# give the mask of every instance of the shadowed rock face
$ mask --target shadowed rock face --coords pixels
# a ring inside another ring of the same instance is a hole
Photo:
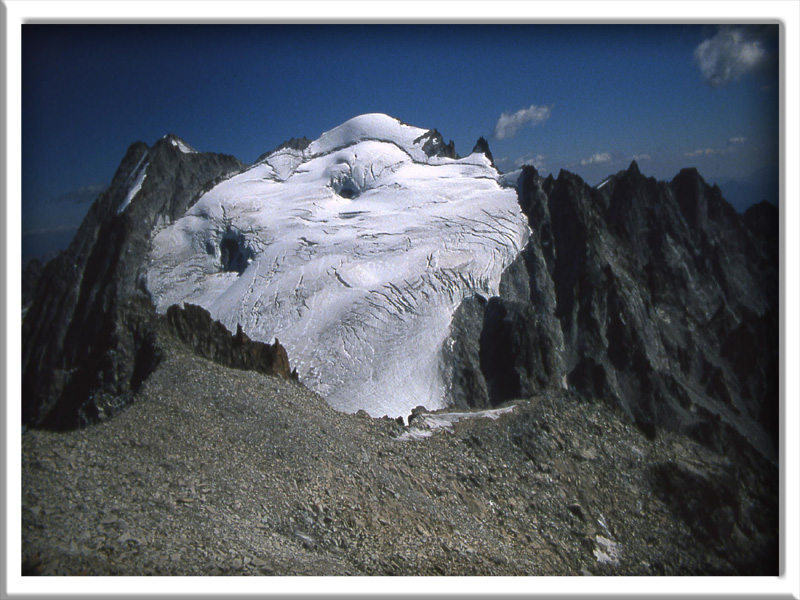
[[[24,424],[57,428],[71,427],[107,416],[115,411],[137,381],[144,377],[142,362],[136,360],[140,344],[150,337],[140,325],[131,326],[144,320],[142,304],[150,305],[146,298],[139,298],[134,309],[127,306],[129,300],[142,296],[139,279],[153,229],[183,215],[202,191],[218,179],[241,169],[244,164],[230,156],[186,151],[173,136],[167,136],[150,148],[138,141],[129,148],[109,187],[92,206],[70,247],[49,263],[40,277],[23,324],[22,349],[23,387],[22,411]],[[145,172],[139,191],[125,208],[121,210],[136,178]]]
[[[731,431],[774,458],[777,445],[778,373],[778,212],[774,205],[762,204],[741,216],[693,169],[683,170],[669,183],[642,176],[635,162],[595,190],[577,176],[562,170],[557,179],[540,177],[534,168],[525,166],[518,184],[519,200],[533,230],[528,246],[505,274],[500,295],[476,310],[472,302],[457,314],[453,327],[454,347],[461,348],[459,379],[472,381],[468,394],[455,385],[459,405],[486,407],[564,383],[588,398],[599,398],[621,408],[645,430],[654,433],[658,426],[683,431],[713,446],[725,445]],[[482,321],[480,338],[474,337],[475,319]],[[480,369],[467,375],[464,365],[480,365]],[[468,328],[462,322],[469,314],[472,320]],[[471,341],[460,340],[462,329]]]
[[[21,282],[22,303],[23,311],[30,305],[37,285],[41,276],[44,266],[38,259],[33,258],[23,266]]]
[[[493,167],[494,165],[493,156],[489,148],[488,142],[485,138],[481,136],[477,141],[472,151],[474,153],[482,153],[486,155]]]
[[[438,156],[451,158],[455,159],[458,158],[453,140],[450,140],[446,145],[443,138],[436,128],[427,132],[415,140],[415,143],[419,142],[423,142],[422,148],[426,155],[430,157]]]

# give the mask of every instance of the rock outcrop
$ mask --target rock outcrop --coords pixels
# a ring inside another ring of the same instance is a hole
[[[621,409],[652,435],[660,427],[681,431],[719,449],[731,443],[730,435],[744,439],[774,460],[778,441],[778,214],[774,205],[760,204],[741,216],[722,198],[719,187],[708,185],[694,168],[681,171],[670,183],[644,177],[635,162],[594,189],[575,175],[562,170],[557,179],[540,177],[533,167],[524,167],[518,183],[519,201],[530,222],[532,236],[520,259],[505,272],[500,298],[465,303],[454,322],[451,346],[459,349],[454,387],[460,405],[483,407],[564,383],[587,398],[599,398]],[[475,337],[476,323],[483,323],[478,343]],[[458,321],[469,316],[469,327]]]
[[[238,326],[235,334],[231,334],[223,324],[212,319],[210,313],[201,307],[187,303],[184,307],[173,305],[167,310],[166,318],[170,328],[177,338],[189,346],[197,355],[231,368],[256,371],[268,375],[297,379],[297,374],[290,369],[289,361],[286,351],[277,339],[271,344],[251,340]]]
[[[455,150],[455,145],[452,139],[448,143],[444,143],[444,139],[438,130],[434,128],[430,130],[418,138],[414,140],[414,143],[423,142],[422,149],[428,157],[432,157],[436,156],[457,159],[458,156]]]
[[[150,335],[142,323],[142,305],[151,306],[141,290],[140,275],[153,230],[183,215],[202,191],[216,181],[243,168],[243,164],[232,156],[195,152],[174,135],[164,137],[151,148],[140,142],[130,146],[109,187],[92,206],[71,245],[44,268],[23,323],[22,348],[23,389],[22,410],[24,424],[57,428],[70,427],[102,418],[112,413],[144,374],[136,357]]]
[[[493,167],[494,165],[493,156],[489,148],[488,142],[485,138],[481,136],[477,141],[473,148],[472,153],[483,153],[489,160]]]

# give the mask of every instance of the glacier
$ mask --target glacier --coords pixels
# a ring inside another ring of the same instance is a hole
[[[360,115],[327,132],[303,149],[282,148],[204,193],[180,220],[154,231],[145,282],[159,313],[176,303],[198,304],[234,332],[238,323],[250,338],[270,342],[277,338],[285,348],[303,383],[323,396],[333,408],[350,413],[362,409],[373,416],[406,416],[420,404],[431,410],[448,407],[449,376],[442,356],[455,310],[463,299],[478,294],[487,297],[497,295],[501,276],[526,244],[530,230],[518,203],[516,191],[505,183],[482,152],[455,159],[429,152],[432,130],[410,126],[384,114]]]

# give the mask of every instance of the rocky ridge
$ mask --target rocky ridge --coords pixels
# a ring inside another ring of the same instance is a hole
[[[490,406],[552,387],[567,387],[589,398],[600,398],[628,414],[643,430],[655,434],[656,429],[679,430],[720,451],[744,443],[756,447],[765,457],[776,460],[778,437],[778,317],[777,208],[764,203],[739,216],[722,197],[717,186],[709,186],[694,169],[683,170],[669,183],[643,176],[635,163],[594,189],[575,175],[562,170],[557,178],[541,178],[533,167],[524,167],[517,185],[520,202],[533,230],[528,245],[504,275],[500,295],[487,301],[476,297],[462,304],[451,329],[454,368],[453,397],[460,406]]]
[[[211,184],[243,168],[243,164],[232,156],[195,152],[175,136],[167,135],[150,148],[140,141],[130,146],[109,187],[93,204],[69,248],[46,265],[38,280],[29,309],[23,322],[22,368],[23,372],[23,424],[58,428],[78,426],[111,415],[128,402],[127,398],[146,374],[137,354],[149,355],[150,326],[143,321],[142,302],[149,303],[141,288],[141,275],[153,230],[181,216]]]
[[[197,355],[208,359],[227,367],[243,370],[251,370],[267,375],[297,379],[297,372],[291,370],[287,353],[278,340],[271,344],[251,340],[239,327],[233,336],[220,322],[212,320],[208,311],[196,305],[186,304],[182,307],[177,305],[170,306],[165,316],[175,336],[192,348]]]

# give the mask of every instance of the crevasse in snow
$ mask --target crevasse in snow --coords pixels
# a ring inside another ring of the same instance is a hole
[[[304,150],[281,149],[240,174],[212,188],[179,220],[155,234],[147,277],[148,288],[162,313],[171,304],[184,302],[202,305],[233,331],[238,323],[251,338],[267,341],[279,338],[304,383],[324,396],[335,409],[351,412],[362,409],[373,415],[405,416],[419,404],[432,410],[448,406],[447,379],[440,355],[455,310],[463,298],[476,294],[497,295],[501,272],[512,262],[526,242],[529,230],[513,190],[499,184],[499,175],[482,153],[459,159],[426,156],[418,139],[428,130],[408,126],[384,114],[361,115],[323,134]]]

